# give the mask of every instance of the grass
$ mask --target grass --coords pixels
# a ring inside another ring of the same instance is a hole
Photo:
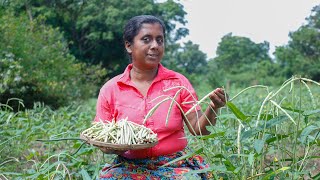
[[[210,135],[194,137],[188,134],[189,145],[193,150],[182,159],[195,153],[203,155],[211,165],[209,169],[189,172],[194,173],[208,171],[214,172],[213,180],[221,178],[228,179],[314,179],[320,178],[320,124],[319,120],[320,114],[320,88],[318,83],[299,78],[293,78],[276,88],[260,86],[254,86],[243,89],[232,88],[227,91],[230,97],[226,107],[220,110],[216,126],[209,126]],[[96,148],[83,143],[79,138],[79,133],[90,126],[95,113],[95,98],[88,102],[68,106],[55,111],[41,104],[35,104],[33,109],[17,112],[13,112],[7,105],[1,105],[0,118],[0,179],[95,179],[99,171],[106,162],[111,162],[113,155],[105,155]],[[201,100],[208,92],[207,87],[203,86],[196,90]]]

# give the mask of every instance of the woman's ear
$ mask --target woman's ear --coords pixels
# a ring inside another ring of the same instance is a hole
[[[125,42],[125,47],[128,53],[131,54],[132,52],[131,46],[132,47],[130,42],[126,41]]]

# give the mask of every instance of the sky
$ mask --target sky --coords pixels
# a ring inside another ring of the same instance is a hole
[[[189,34],[186,38],[182,39],[182,43],[191,40],[194,44],[198,44],[201,51],[207,54],[207,58],[214,58],[217,46],[223,36],[229,33],[232,33],[232,35],[250,38],[252,42],[259,43],[266,41],[270,43],[270,56],[274,52],[275,47],[285,45],[289,40],[289,32],[295,31],[304,24],[306,24],[305,18],[310,16],[312,8],[320,3],[320,0],[177,0],[177,2],[181,3],[187,13],[186,18],[188,22],[185,27],[189,29]]]

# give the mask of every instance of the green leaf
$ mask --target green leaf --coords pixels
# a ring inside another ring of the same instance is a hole
[[[57,161],[51,164],[49,165],[51,166],[46,166],[36,173],[31,175],[32,176],[27,176],[28,178],[33,179],[39,179],[39,176],[46,174],[48,172],[54,167],[58,166],[60,164],[65,164],[65,162],[63,161]]]
[[[252,137],[256,134],[261,131],[265,128],[267,129],[279,124],[280,124],[287,120],[288,118],[287,116],[281,115],[283,116],[278,116],[268,121],[267,121],[265,125],[263,124],[260,125],[260,126],[253,128],[250,129],[241,134],[241,140],[245,140]]]
[[[212,133],[212,134],[199,137],[199,139],[204,140],[213,138],[223,136],[225,135],[225,132],[220,132],[216,133]]]
[[[271,114],[261,114],[260,118],[261,117],[260,119],[267,120],[267,121],[272,119],[273,118],[275,117]]]
[[[265,176],[264,176],[263,180],[269,180],[270,177],[277,174],[281,172],[283,172],[291,168],[289,167],[283,167],[275,171],[272,171]]]
[[[255,154],[250,153],[248,157],[248,161],[250,166],[252,166],[252,165],[254,161],[254,156]]]
[[[273,137],[267,139],[265,142],[268,144],[272,143],[272,142],[287,138],[287,137],[291,137],[289,135],[293,134],[292,133],[288,135],[278,134],[274,134]]]
[[[233,103],[229,101],[228,103],[227,101],[227,105],[236,117],[243,121],[245,121],[247,118],[247,116],[242,113]]]
[[[217,155],[212,156],[216,158],[220,158],[227,159],[223,156],[225,155],[219,154],[215,154]]]
[[[22,176],[23,174],[24,173],[10,172],[1,172],[1,174],[5,175],[18,176]]]
[[[232,172],[237,168],[230,162],[232,161],[230,161],[222,154],[217,154],[212,157],[223,159],[222,161],[227,169],[228,171],[232,171]]]
[[[189,175],[203,173],[214,171],[213,172],[215,171],[222,172],[231,172],[229,171],[228,171],[226,167],[223,165],[214,165],[216,166],[212,166],[208,168],[196,170],[192,170],[184,174],[187,176],[191,176]]]
[[[305,112],[301,110],[288,107],[281,106],[281,108],[282,108],[286,110],[298,113],[302,114],[303,113]]]
[[[225,165],[227,169],[228,170],[233,172],[234,170],[235,172],[236,167],[231,163],[232,162],[227,159],[226,158],[223,162]]]
[[[81,169],[80,173],[82,177],[83,180],[91,180],[92,179],[86,170],[82,169]]]
[[[309,116],[315,114],[320,113],[320,109],[315,109],[317,110],[308,110],[303,112],[304,117],[305,116]]]
[[[318,156],[309,156],[305,159],[318,159],[319,160],[320,159],[320,155]],[[302,156],[301,160],[303,158]],[[299,158],[299,160],[300,160],[300,159]]]
[[[241,173],[241,171],[245,165],[244,163],[242,166],[236,168],[233,172],[234,174],[238,174],[240,171]]]
[[[260,154],[264,146],[264,141],[259,139],[256,139],[254,142],[254,148],[258,154]]]
[[[302,133],[301,131],[300,140],[303,144],[304,143],[306,142],[307,138],[313,131],[318,130],[319,132],[320,128],[320,127],[318,127],[314,125],[310,125],[303,129]]]

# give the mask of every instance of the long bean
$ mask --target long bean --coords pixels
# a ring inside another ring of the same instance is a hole
[[[102,121],[93,123],[92,127],[88,128],[81,133],[88,138],[92,140],[101,142],[117,144],[125,144],[130,145],[141,144],[152,143],[157,141],[157,135],[150,129],[144,126],[130,121],[129,122],[127,118],[120,120],[116,122],[114,120],[110,122],[104,122]]]

